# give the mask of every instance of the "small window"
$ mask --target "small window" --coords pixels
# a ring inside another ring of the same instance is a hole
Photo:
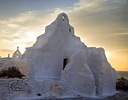
[[[69,32],[71,32],[71,28],[69,28]]]
[[[68,58],[64,58],[63,61],[63,71],[68,63]]]
[[[62,16],[62,21],[64,21],[64,16]]]

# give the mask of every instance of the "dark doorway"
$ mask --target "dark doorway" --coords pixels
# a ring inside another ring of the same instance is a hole
[[[71,32],[71,28],[69,28],[69,32]]]
[[[65,58],[63,60],[63,70],[64,70],[68,62],[68,60],[69,59]]]

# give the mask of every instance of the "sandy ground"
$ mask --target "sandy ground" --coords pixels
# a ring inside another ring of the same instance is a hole
[[[35,100],[128,100],[128,91],[123,91],[121,90],[120,92],[112,96],[110,96],[105,98],[101,97],[103,98],[86,98],[82,97],[74,98],[57,98],[59,99],[56,98],[52,99],[54,98],[50,99],[45,98],[47,99],[32,99]]]

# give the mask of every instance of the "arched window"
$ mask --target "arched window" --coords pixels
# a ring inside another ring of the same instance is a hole
[[[64,21],[64,16],[62,16],[62,21]]]

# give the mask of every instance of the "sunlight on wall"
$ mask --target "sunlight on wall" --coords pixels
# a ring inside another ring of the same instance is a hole
[[[105,50],[105,54],[107,58],[110,58],[111,56],[110,52],[106,51]]]

